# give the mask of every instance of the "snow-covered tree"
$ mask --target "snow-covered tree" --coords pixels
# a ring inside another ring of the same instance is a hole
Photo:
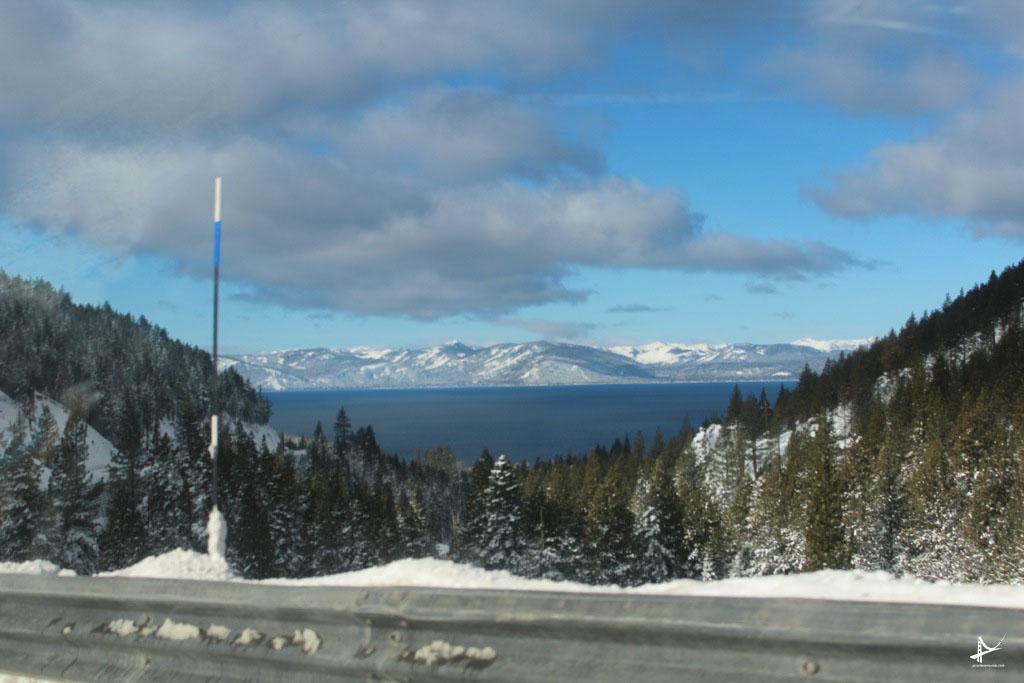
[[[811,571],[828,568],[836,569],[847,568],[848,556],[845,542],[842,515],[842,490],[835,471],[836,448],[829,421],[822,416],[819,420],[814,438],[808,445],[805,463],[806,493],[805,506],[806,514],[804,571]]]
[[[485,449],[474,464],[470,472],[466,496],[466,503],[461,515],[451,551],[453,559],[463,562],[478,564],[482,562],[481,552],[486,540],[485,495],[494,461],[489,452]]]
[[[662,582],[687,575],[685,563],[687,552],[685,542],[681,504],[674,479],[675,462],[670,452],[662,450],[651,473],[647,501],[636,520],[633,535],[636,546],[636,556],[634,574],[639,583]]]
[[[422,509],[403,492],[399,496],[397,508],[398,553],[400,557],[410,557],[414,558],[431,556],[434,550],[430,539],[425,532]]]
[[[489,569],[505,569],[516,572],[521,563],[525,545],[522,524],[522,515],[519,485],[514,468],[502,454],[495,463],[489,474],[488,483],[483,495],[483,521],[484,537],[480,552],[480,558],[482,566]]]
[[[186,464],[180,461],[168,435],[161,432],[155,425],[146,445],[148,452],[139,476],[145,493],[143,500],[143,516],[147,532],[149,552],[159,554],[177,548],[187,549],[192,547],[191,534],[191,506],[186,481]]]
[[[191,549],[202,552],[206,549],[206,529],[210,511],[213,504],[211,488],[212,474],[211,460],[208,449],[209,433],[204,427],[204,420],[191,396],[185,395],[179,402],[174,424],[176,443],[174,458],[179,465],[184,487],[183,492],[189,526],[189,544]],[[220,441],[224,443],[227,439],[229,432],[226,425],[222,425]]]
[[[20,562],[32,559],[33,551],[37,549],[37,534],[41,531],[40,526],[43,501],[40,490],[40,467],[29,442],[27,421],[22,415],[11,430],[9,443],[0,455],[0,561]]]
[[[53,464],[49,485],[51,524],[48,540],[50,561],[81,574],[91,574],[96,570],[98,557],[97,530],[95,524],[97,499],[102,487],[92,482],[92,475],[86,472],[86,461],[88,454],[86,423],[77,414],[72,413],[68,420]]]
[[[630,507],[631,478],[627,477],[628,463],[620,456],[604,475],[599,485],[594,489],[584,509],[584,532],[591,574],[587,578],[588,582],[627,585],[636,581],[634,574],[635,558],[635,546],[633,540],[634,517]]]

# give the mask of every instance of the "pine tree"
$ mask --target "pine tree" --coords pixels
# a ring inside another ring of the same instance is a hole
[[[363,530],[366,514],[361,499],[361,489],[357,486],[351,502],[341,489],[337,478],[322,474],[310,478],[307,483],[308,501],[303,520],[303,553],[307,558],[308,572],[314,575],[329,575],[352,569],[360,569],[371,565],[363,557],[367,543]],[[353,528],[355,524],[359,525],[358,534]]]
[[[315,428],[307,450],[310,468],[313,473],[326,473],[328,470],[328,442],[323,430],[322,424],[318,421]]]
[[[348,449],[352,428],[351,422],[344,407],[340,407],[334,424],[335,440],[335,449],[339,458],[343,459]]]
[[[399,497],[396,509],[399,553],[399,557],[409,557],[413,558],[428,557],[433,554],[432,542],[425,532],[422,511],[416,509],[416,505],[411,501],[406,493],[402,492]]]
[[[390,486],[384,483],[380,471],[373,484],[365,489],[363,499],[367,515],[361,527],[363,536],[371,549],[369,566],[386,564],[401,557],[401,547],[395,498]]]
[[[887,438],[875,458],[867,491],[867,514],[870,521],[867,532],[868,557],[872,558],[871,568],[901,573],[906,563],[905,537],[908,514],[907,475],[906,459],[915,457],[919,452],[920,448],[912,448],[903,439]]]
[[[884,406],[880,401],[872,400],[859,409],[865,413],[857,419],[863,425],[858,429],[860,433],[847,450],[837,469],[838,476],[845,484],[843,511],[844,526],[851,557],[851,566],[856,569],[869,570],[883,568],[881,543],[883,537],[874,508],[876,500],[875,469],[879,460],[879,452],[886,429]]]
[[[634,574],[638,583],[662,582],[686,575],[685,563],[686,555],[681,505],[674,480],[676,459],[670,451],[662,451],[655,462],[650,479],[648,495],[637,518],[633,533],[637,547]]]
[[[236,422],[231,440],[223,445],[222,450],[225,465],[230,465],[230,477],[225,477],[229,495],[224,512],[229,521],[231,532],[228,537],[228,559],[232,567],[246,578],[261,579],[271,577],[275,563],[274,545],[271,541],[270,526],[262,488],[266,479],[265,465],[253,440],[241,423]]]
[[[208,439],[204,434],[203,419],[190,396],[184,395],[178,404],[178,410],[175,420],[176,451],[174,457],[180,465],[184,487],[180,503],[188,521],[189,535],[189,548],[198,552],[204,552],[206,548],[206,530],[209,514],[213,503],[211,493],[212,467],[208,449]],[[221,430],[221,443],[226,442],[228,431],[224,426]]]
[[[11,430],[10,441],[0,457],[0,543],[0,561],[20,562],[32,559],[33,552],[37,547],[37,535],[40,531],[42,503],[40,488],[40,465],[32,451],[32,446],[27,439],[27,421],[22,414]]]
[[[114,569],[132,565],[148,554],[148,540],[143,518],[143,493],[141,473],[144,468],[142,435],[139,430],[138,417],[127,397],[122,404],[117,439],[118,449],[113,455],[108,470],[107,489],[108,493],[107,524],[99,539],[102,565],[104,569]]]
[[[752,575],[754,558],[750,542],[751,534],[749,523],[754,485],[750,477],[744,475],[738,485],[732,500],[725,512],[723,520],[724,550],[729,562],[728,575],[732,577],[742,577]]]
[[[755,483],[751,500],[750,520],[747,525],[750,531],[750,547],[753,561],[751,574],[757,575],[790,574],[800,570],[805,558],[801,500],[797,493],[794,462],[799,462],[800,450],[804,448],[805,436],[798,433],[791,438],[785,466],[782,459],[773,459],[766,472]]]
[[[978,578],[985,582],[1010,580],[1021,573],[1020,567],[1014,563],[1019,554],[1020,528],[1018,524],[1022,492],[1020,446],[1023,440],[1007,427],[1002,414],[987,393],[982,393],[966,413],[975,426],[969,441],[961,440],[961,464],[958,479],[962,481],[958,489],[967,491],[962,532],[970,550],[970,555],[964,559],[978,574]]]
[[[960,577],[958,563],[966,552],[959,527],[963,515],[959,492],[955,490],[954,479],[955,468],[950,455],[951,444],[934,432],[926,441],[921,455],[913,465],[910,474],[908,528],[905,534],[909,548],[910,558],[908,564],[909,572],[921,578],[932,580],[942,579],[951,580]]]
[[[589,581],[582,529],[581,508],[577,501],[582,489],[579,479],[583,469],[578,462],[559,459],[552,466],[544,468],[538,487],[542,496],[536,522],[536,536],[530,545],[522,569],[523,576],[556,580]]]
[[[476,564],[482,563],[482,550],[486,541],[485,493],[495,461],[485,448],[471,470],[468,485],[465,507],[461,515],[451,553],[454,560]]]
[[[267,511],[269,533],[274,556],[273,575],[281,577],[298,577],[302,572],[300,499],[294,467],[290,456],[286,455],[282,446],[274,455],[264,452],[263,457],[266,462],[266,484],[262,490]],[[262,449],[266,450],[265,442]]]
[[[97,500],[101,487],[92,483],[92,475],[87,473],[85,465],[88,456],[86,423],[74,412],[68,419],[53,466],[48,489],[52,516],[52,530],[49,539],[49,559],[59,566],[72,569],[80,574],[91,574],[96,570],[98,558],[97,534],[94,523]]]
[[[719,488],[717,494],[708,482],[715,479],[707,469],[722,459],[712,456],[700,460],[692,442],[683,448],[676,463],[675,485],[682,512],[681,525],[682,529],[681,538],[677,552],[681,562],[679,576],[690,578],[719,578],[725,573],[729,561],[721,521],[721,512],[715,500],[728,500],[732,495],[731,490],[738,482],[727,488]],[[727,439],[719,442],[728,453],[738,453],[742,463],[742,448],[736,449],[736,443]],[[741,467],[728,477],[736,476],[738,480],[744,475]],[[717,427],[724,433],[726,429]]]
[[[612,467],[608,469],[601,482],[594,490],[585,510],[584,526],[586,546],[591,564],[590,574],[587,580],[594,583],[614,583],[625,586],[636,581],[633,572],[635,557],[633,538],[634,516],[629,505],[632,479],[626,476],[628,471],[625,458],[619,456]]]
[[[524,548],[520,491],[515,471],[505,456],[501,455],[495,463],[489,474],[488,485],[483,494],[483,521],[484,535],[480,558],[483,567],[489,569],[504,569],[515,572],[520,569]]]
[[[845,543],[842,516],[842,492],[835,470],[836,448],[829,421],[822,416],[818,421],[815,437],[809,444],[806,476],[808,483],[807,491],[804,571],[811,571],[827,568],[837,569],[846,567],[849,562]]]
[[[143,514],[148,534],[148,553],[161,554],[177,548],[187,549],[192,547],[190,510],[191,506],[186,485],[185,464],[178,461],[169,436],[161,432],[158,425],[154,425],[147,447],[149,451],[140,474],[143,489],[146,493],[143,500]]]
[[[345,550],[345,570],[357,570],[377,565],[381,555],[387,553],[390,549],[377,546],[380,540],[380,521],[375,515],[375,511],[379,510],[378,505],[370,488],[363,484],[358,484],[354,490],[349,506],[339,505],[334,509],[337,516],[335,543],[337,548]]]
[[[102,566],[106,571],[133,565],[148,553],[148,540],[143,518],[143,505],[138,462],[140,458],[139,452],[116,451],[111,460],[107,485],[109,496],[107,510],[107,525],[99,538]]]

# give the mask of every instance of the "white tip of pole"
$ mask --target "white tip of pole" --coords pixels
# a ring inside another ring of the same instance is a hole
[[[212,560],[225,561],[227,528],[225,519],[217,506],[213,506],[209,516],[207,529],[208,537],[208,553]]]
[[[212,458],[216,448],[219,444],[219,416],[214,414],[211,418],[211,436],[209,449]]]
[[[214,217],[214,221],[221,221],[221,177],[219,176],[215,178]]]

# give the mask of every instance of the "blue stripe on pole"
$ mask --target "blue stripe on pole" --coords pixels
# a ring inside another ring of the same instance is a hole
[[[214,225],[215,229],[214,246],[214,252],[213,261],[214,265],[219,265],[220,261],[220,243],[221,221],[215,221]]]

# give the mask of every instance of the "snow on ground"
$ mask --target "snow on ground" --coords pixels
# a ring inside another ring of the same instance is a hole
[[[86,463],[87,471],[94,474],[98,479],[105,477],[108,465],[113,454],[116,450],[112,444],[92,427],[87,425],[87,437],[88,457]],[[69,411],[61,404],[40,393],[36,393],[35,418],[38,419],[44,407],[48,407],[55,420],[58,435],[62,434],[69,416]],[[19,416],[19,403],[0,391],[0,435],[5,434]]]
[[[43,560],[34,560],[20,563],[10,562],[0,562],[0,574],[21,574],[44,575],[56,575],[61,571],[60,567],[50,562]]]
[[[786,598],[939,604],[1024,609],[1024,586],[934,583],[908,576],[897,578],[883,571],[827,570],[802,574],[725,579],[716,581],[680,580],[631,588],[521,578],[504,571],[491,571],[446,560],[426,558],[400,560],[384,566],[330,576],[299,579],[270,579],[258,583],[283,586],[422,587],[454,589],[522,590],[633,595]],[[160,556],[147,558],[132,567],[96,575],[100,577],[138,577],[219,581],[244,581],[232,573],[223,560],[212,560],[210,556],[179,549]],[[56,568],[48,563],[33,562],[20,565],[0,564],[0,572],[52,574]]]
[[[712,424],[705,428],[703,427],[698,430],[692,441],[692,447],[697,454],[698,461],[702,462],[706,460],[715,449],[724,427],[720,424]]]
[[[271,453],[275,451],[280,443],[281,439],[279,432],[268,424],[243,423],[245,431],[250,434],[257,446],[260,446],[262,441],[265,440],[267,446]]]
[[[87,425],[87,437],[88,457],[86,463],[86,470],[93,474],[95,479],[106,478],[109,464],[116,449],[112,443],[91,426]],[[0,391],[0,451],[5,445],[8,432],[19,416],[19,403]],[[54,417],[58,435],[62,434],[69,416],[69,411],[60,403],[40,393],[36,393],[36,420],[41,414],[44,406],[48,408]],[[276,451],[281,439],[279,433],[268,424],[243,423],[244,430],[250,434],[258,447],[264,439],[270,452]],[[173,423],[165,418],[160,421],[160,432],[173,438],[175,433]],[[227,424],[233,424],[227,416]]]
[[[202,580],[215,581],[236,581],[240,580],[230,569],[223,558],[212,558],[208,555],[182,549],[176,549],[158,556],[150,556],[127,568],[97,574],[98,577],[123,577]]]
[[[488,570],[447,560],[423,558],[398,560],[383,566],[329,576],[294,579],[270,579],[260,582],[265,584],[291,586],[331,586],[376,587],[395,586],[458,589],[527,590],[577,592],[594,592],[623,591],[615,586],[594,586],[577,583],[518,577],[504,570]]]

